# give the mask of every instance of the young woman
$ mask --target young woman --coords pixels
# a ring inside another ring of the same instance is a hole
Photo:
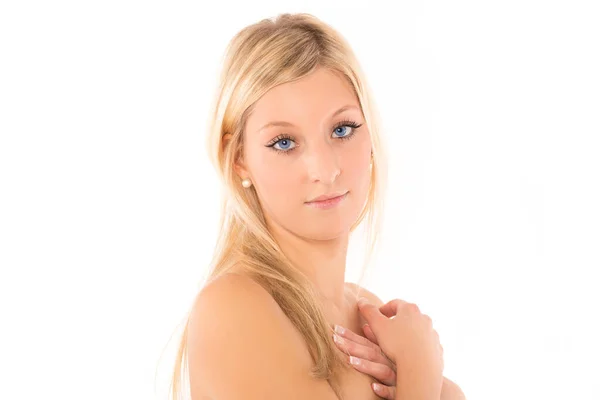
[[[397,299],[385,304],[376,296],[357,285],[344,282],[347,249],[350,235],[364,220],[369,237],[369,252],[373,251],[380,223],[386,164],[374,106],[363,73],[348,43],[334,30],[310,14],[282,14],[276,20],[266,19],[241,30],[229,43],[211,120],[208,144],[212,161],[223,183],[224,195],[221,230],[208,280],[193,303],[183,334],[173,381],[173,399],[181,393],[180,378],[189,377],[191,399],[346,399],[463,399],[459,386],[443,377],[442,349],[430,319],[414,305]],[[358,297],[365,297],[368,301],[357,304]]]

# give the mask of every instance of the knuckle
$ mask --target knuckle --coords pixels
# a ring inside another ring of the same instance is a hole
[[[396,305],[399,306],[407,304],[407,302],[401,299],[395,299],[391,301]]]
[[[348,351],[353,352],[355,352],[357,347],[355,343],[349,340],[345,340],[345,347]]]
[[[417,313],[421,312],[420,311],[419,307],[416,304],[412,303],[408,303],[407,305],[407,309],[412,312]]]
[[[394,382],[396,378],[396,374],[395,373],[391,368],[386,366],[385,369],[384,375],[384,379],[391,382]]]
[[[370,360],[375,360],[378,358],[378,354],[379,354],[375,349],[371,348],[367,348],[366,352],[367,356]]]

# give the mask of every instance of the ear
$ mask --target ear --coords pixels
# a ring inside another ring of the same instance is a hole
[[[243,154],[237,154],[234,163],[234,169],[238,176],[242,179],[248,178],[249,174],[247,170],[243,161]],[[232,139],[233,135],[227,132],[223,137],[222,142],[222,150],[226,149],[229,144],[230,140]]]

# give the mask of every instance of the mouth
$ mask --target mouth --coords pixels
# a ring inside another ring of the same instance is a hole
[[[323,200],[316,201],[306,202],[307,205],[318,208],[323,209],[329,209],[334,207],[341,203],[347,196],[349,192],[347,192],[339,196]]]

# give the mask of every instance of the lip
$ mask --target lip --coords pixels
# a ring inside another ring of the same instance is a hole
[[[328,199],[324,200],[308,202],[306,204],[313,207],[321,209],[328,209],[332,208],[336,206],[344,200],[347,196],[349,192],[347,192],[343,194],[335,197],[329,197]],[[326,196],[321,196],[324,197],[328,197]]]
[[[339,192],[322,195],[311,200],[305,203],[310,203],[319,202],[323,201],[337,198],[342,196],[346,194],[347,192]]]

